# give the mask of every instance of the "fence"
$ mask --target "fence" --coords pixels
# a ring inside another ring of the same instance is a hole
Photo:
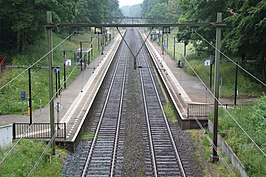
[[[6,56],[3,56],[3,57],[0,63],[0,71],[2,71],[4,64],[6,60]]]
[[[13,139],[24,137],[23,138],[45,139],[46,139],[51,137],[50,124],[51,123],[36,123],[32,124],[32,126],[28,131],[30,124],[26,123],[14,123],[13,126]],[[55,138],[66,139],[66,123],[55,123],[56,134]]]
[[[211,106],[213,105],[209,104],[201,104],[189,103],[187,107],[187,112],[188,118],[199,117],[197,118],[202,117],[208,117],[208,115],[209,115],[211,111]]]

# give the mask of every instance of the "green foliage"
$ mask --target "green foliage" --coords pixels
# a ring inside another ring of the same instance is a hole
[[[140,17],[141,15],[141,9],[142,11],[141,6],[141,4],[135,4],[137,5],[127,6],[121,7],[121,10],[124,16],[129,17]]]
[[[76,15],[74,20],[75,22],[92,23],[99,23],[106,22],[110,23],[114,21],[116,22],[118,20],[111,17],[118,17],[122,16],[122,13],[120,9],[119,8],[118,0],[103,0],[99,1],[95,0],[79,0],[79,2],[77,4],[77,15]]]
[[[178,5],[177,1],[169,1],[169,2],[165,0],[144,0],[142,6],[141,4],[142,10],[142,15],[151,19],[147,19],[147,22],[150,23],[176,23],[181,13],[181,11]]]
[[[221,63],[220,68],[220,95],[221,97],[230,98],[234,97],[235,81],[235,66],[231,63],[226,63],[228,62],[224,63]],[[264,93],[264,89],[262,85],[253,82],[252,78],[248,77],[247,76],[244,72],[239,72],[238,79],[238,98],[245,97],[255,97],[260,96]],[[209,86],[210,74],[210,67],[208,67],[204,65],[204,60],[206,59],[199,59],[195,60],[189,60],[189,62],[205,83],[208,87]],[[195,76],[195,74],[190,67],[187,67],[187,72],[190,74]],[[214,64],[213,67],[213,72],[212,72],[214,75]],[[221,84],[222,81],[222,86]]]
[[[266,39],[261,37],[266,33],[266,22],[265,18],[266,6],[266,2],[258,0],[252,1],[218,0],[214,1],[198,0],[180,0],[180,6],[183,11],[183,13],[179,21],[182,22],[215,22],[217,12],[222,12],[224,21],[228,26],[222,30],[223,37],[222,38],[222,51],[228,54],[235,56],[240,60],[240,64],[262,80],[266,81],[266,73],[264,59],[266,55],[266,52],[262,46],[266,46]],[[194,35],[189,38],[194,45],[197,51],[201,51],[205,52],[207,56],[214,53],[214,48],[209,45],[205,42],[197,35]],[[201,27],[196,30],[200,34],[212,44],[215,45],[215,28],[211,27]],[[245,66],[247,60],[253,60],[257,61],[253,65]],[[181,29],[185,34],[185,29]]]
[[[163,107],[166,115],[169,120],[174,123],[177,122],[176,114],[175,113],[174,108],[170,102],[168,101]]]
[[[118,16],[123,16],[119,8],[118,0],[104,0],[100,1],[94,0],[38,0],[31,1],[17,0],[11,0],[9,1],[0,1],[0,49],[8,48],[9,52],[12,50],[16,49],[17,52],[25,52],[27,46],[39,40],[44,38],[45,31],[43,26],[46,22],[46,11],[53,11],[53,23],[64,23],[79,22],[88,23],[92,22],[97,23],[110,22],[115,21],[109,17]],[[60,32],[65,31],[64,29],[60,29]],[[106,20],[107,16],[111,19]]]
[[[2,176],[10,177],[13,176],[17,177],[26,176],[29,174],[32,169],[34,165],[39,158],[45,148],[46,144],[46,143],[40,141],[32,140],[27,140],[25,139],[20,141],[18,145],[12,152],[0,167],[1,175]],[[38,176],[42,177],[49,176],[60,176],[62,169],[62,163],[61,159],[58,158],[53,156],[51,158],[51,163],[50,161],[50,157],[49,153],[45,153],[44,157],[36,171],[35,170],[34,176]],[[0,150],[0,160],[3,158],[8,149],[6,150]]]
[[[259,98],[254,105],[237,107],[234,109],[230,109],[229,111],[232,116],[228,115],[224,110],[220,110],[219,119],[219,132],[230,146],[236,154],[243,164],[247,170],[248,174],[255,177],[260,176],[266,176],[266,166],[265,168],[266,158],[262,154],[257,148],[240,129],[232,119],[233,116],[235,119],[258,145],[265,153],[266,149],[266,130],[265,128],[266,124],[265,120],[266,114],[266,96]]]
[[[81,140],[84,141],[92,141],[94,136],[94,132],[86,132],[82,135]]]
[[[204,176],[211,176],[211,174],[207,173],[211,171],[209,169],[211,166],[211,170],[213,174],[218,177],[225,177],[235,176],[235,174],[238,177],[242,176],[239,173],[233,166],[230,162],[229,160],[224,153],[221,153],[221,155],[225,160],[226,162],[233,171],[234,175],[233,175],[229,172],[227,168],[221,160],[216,163],[211,163],[212,147],[210,140],[207,136],[205,132],[206,131],[198,130],[188,130],[188,132],[192,138],[194,146],[197,147],[200,155],[205,162],[203,166],[205,166],[206,170],[204,170],[205,172]],[[208,167],[208,171],[207,169]]]
[[[29,95],[28,90],[28,72],[25,72],[7,87],[0,91],[0,114],[8,114],[21,113],[22,103],[20,99],[20,91],[25,89],[27,97]],[[42,101],[43,106],[47,104],[49,100],[48,75],[48,70],[42,69],[31,69],[32,92],[33,110],[39,108],[40,98]],[[12,65],[23,66],[27,67],[43,56],[47,51],[43,49],[47,47],[47,41],[45,40],[43,41],[39,41],[35,44],[28,47],[24,54],[18,54],[13,58]],[[63,50],[74,50],[79,48],[79,41],[84,40],[84,38],[89,39],[94,34],[88,33],[83,35],[74,36],[71,41],[67,41],[64,43],[54,51],[54,66],[59,66],[63,69],[63,56],[62,54]],[[26,69],[10,69],[4,71],[0,78],[0,85],[2,86],[20,73]],[[70,73],[73,69],[76,63],[73,58],[73,53],[68,52],[66,57],[72,60],[72,66],[68,66],[66,69],[66,76],[68,77]],[[65,35],[53,35],[54,46],[61,42]],[[80,68],[78,66],[67,82],[69,85],[80,72]],[[97,48],[97,40],[94,40],[94,48],[93,52],[94,58],[100,53],[96,50]],[[42,61],[37,64],[37,66],[48,66],[48,61],[46,57]],[[63,72],[60,72],[61,86],[63,85]],[[25,101],[24,106],[26,107],[28,101]],[[84,44],[84,47],[88,47],[88,44]]]

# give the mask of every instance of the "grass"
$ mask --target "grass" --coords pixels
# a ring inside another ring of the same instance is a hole
[[[175,113],[174,108],[171,102],[169,101],[168,96],[164,88],[157,72],[156,71],[154,72],[155,74],[160,87],[165,100],[165,103],[163,104],[163,108],[167,118],[173,123],[177,122],[176,114]]]
[[[228,98],[233,98],[234,96],[235,84],[235,68],[234,64],[226,62],[227,63],[221,63],[220,68],[220,82],[219,80],[220,88],[220,93],[221,97]],[[262,96],[265,89],[262,85],[256,83],[249,78],[245,73],[241,72],[239,72],[238,79],[238,98],[253,97],[257,97]],[[210,69],[203,64],[204,60],[191,60],[190,63],[195,70],[208,87],[209,85],[210,87]],[[190,74],[195,76],[195,75],[191,68],[187,67],[187,72]],[[213,70],[212,74],[213,72],[214,74],[214,69]],[[214,75],[213,73],[213,77],[214,79]],[[214,68],[214,64],[213,67]]]
[[[231,115],[223,110],[219,110],[219,132],[232,149],[237,156],[245,167],[247,172],[251,177],[262,176],[266,176],[266,159],[264,155],[255,146],[247,136],[237,125],[233,120],[232,116],[241,126],[250,136],[262,150],[262,151],[266,152],[266,128],[265,130],[266,123],[265,119],[266,115],[266,96],[263,96],[254,103],[256,104],[252,105],[239,106],[232,109],[228,110]],[[211,122],[213,118],[212,117],[214,116],[211,116]]]
[[[221,97],[228,98],[234,98],[235,80],[235,65],[230,62],[221,62],[220,69],[220,81],[219,79],[220,87],[220,93]],[[245,97],[258,97],[262,96],[265,91],[265,87],[257,82],[257,81],[253,79],[247,74],[240,69],[239,68],[238,83],[238,98]],[[192,44],[190,42],[187,46],[187,60],[199,75],[206,85],[210,87],[210,68],[204,65],[204,61],[209,58],[205,56],[208,54],[199,55],[195,50]],[[165,51],[174,59],[174,37],[179,30],[173,30],[168,38],[168,47]],[[176,61],[180,60],[184,63],[183,57],[184,53],[184,43],[176,43],[175,48],[175,59]],[[195,74],[188,65],[185,70],[191,75],[195,76]],[[164,37],[164,42],[167,43],[167,36]],[[214,64],[212,74],[214,79]],[[214,83],[214,80],[211,81]],[[212,88],[213,90],[213,83]]]
[[[84,141],[92,141],[94,137],[94,132],[86,132],[82,135],[81,140]]]
[[[177,120],[175,112],[172,104],[168,101],[167,102],[167,103],[163,105],[164,110],[167,117],[170,121],[170,122],[174,123],[178,121]]]
[[[220,177],[228,177],[233,176],[222,162],[221,159],[216,163],[211,163],[212,146],[206,135],[204,131],[200,130],[188,130],[188,132],[192,138],[194,145],[199,148],[196,150],[198,150],[203,162],[202,163],[206,162],[205,163],[205,172],[204,176],[211,176],[211,173],[215,174],[215,176]],[[234,167],[230,164],[229,159],[224,155],[226,154],[222,154],[222,156],[226,161],[226,162],[230,167],[233,171],[235,175],[240,177],[240,175]]]
[[[22,105],[23,104],[20,98],[20,92],[25,89],[28,98],[28,72],[25,72],[13,82],[9,85],[0,91],[0,114],[17,114],[21,113]],[[43,105],[47,104],[49,100],[48,75],[48,70],[44,69],[31,69],[32,90],[32,94],[33,110],[39,108],[41,99]],[[12,57],[12,61],[6,65],[12,65],[28,67],[29,66],[43,56],[47,51],[47,40],[37,41],[34,45],[29,46],[24,54],[17,54]],[[53,65],[63,68],[63,50],[74,50],[80,47],[78,42],[91,39],[91,36],[95,35],[89,32],[82,35],[76,35],[71,38],[71,41],[68,40],[66,41],[54,51]],[[6,69],[0,76],[0,86],[4,85],[24,71],[26,69]],[[70,58],[72,61],[72,66],[68,66],[66,69],[67,78],[73,69],[76,63],[73,58],[73,52],[67,52],[67,58]],[[55,46],[61,42],[67,35],[61,34],[53,34],[53,45]],[[78,66],[69,78],[66,84],[70,84],[80,72],[80,68]],[[97,48],[97,38],[93,45],[93,59],[100,54]],[[35,66],[48,66],[48,61],[47,56]],[[60,73],[61,83],[61,87],[63,84],[63,72],[62,68]],[[91,46],[88,44],[84,43],[84,48]],[[25,101],[25,106],[27,105],[27,101]],[[55,87],[55,80],[54,82],[54,89]]]
[[[19,142],[18,146],[17,146],[3,163],[0,167],[1,175],[6,177],[13,176],[18,177],[23,176],[27,176],[31,171],[34,165],[42,153],[45,148],[46,143],[41,141],[35,140],[30,140],[24,139]],[[56,148],[56,153],[59,153],[60,157],[50,156],[49,152],[45,154],[42,160],[33,175],[37,177],[56,176],[61,176],[63,165],[63,160],[66,156],[66,151],[61,149]],[[0,161],[5,154],[9,149],[4,150],[0,150]]]

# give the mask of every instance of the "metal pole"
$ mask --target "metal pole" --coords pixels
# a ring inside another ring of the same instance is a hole
[[[167,51],[168,49],[168,33],[167,35]]]
[[[211,62],[210,67],[210,88],[212,88],[212,66],[213,64]]]
[[[214,93],[215,97],[214,102],[214,118],[213,137],[213,142],[215,147],[213,147],[212,162],[214,163],[218,161],[219,161],[218,153],[216,148],[218,147],[217,141],[218,127],[218,108],[219,90],[219,78],[220,60],[220,53],[221,52],[217,51],[221,49],[221,27],[217,26],[216,29],[216,41],[215,60],[215,72]],[[217,23],[218,23],[222,22],[222,13],[217,13]]]
[[[174,61],[175,59],[175,47],[176,43],[175,38],[174,36],[174,52],[173,57],[174,55]]]
[[[53,60],[52,43],[52,28],[47,27],[48,39],[48,50],[51,51],[49,55],[48,54],[49,66],[49,86],[50,104],[50,118],[51,136],[51,141],[52,141],[51,145],[52,151],[52,155],[55,155],[55,142],[53,138],[53,137],[55,133],[55,128],[54,111],[54,101],[53,94],[54,96],[53,89],[53,67],[52,69],[53,64]],[[52,13],[53,12],[49,11],[47,13],[47,22],[48,24],[52,24]]]
[[[91,58],[93,58],[93,37],[91,37]]]
[[[186,41],[184,41],[184,71],[186,71],[186,62],[187,58],[186,45]]]
[[[60,78],[60,68],[58,71],[58,83],[59,95],[61,94],[60,91],[61,93],[61,89]]]
[[[30,126],[32,123],[32,95],[31,80],[31,68],[29,68],[28,70],[29,84],[28,82],[29,86],[29,101],[30,115]]]
[[[64,74],[63,73],[64,77],[64,89],[66,89],[66,62],[65,64],[66,60],[66,51],[63,51],[64,55],[64,63],[63,68],[64,66],[63,70]]]
[[[82,42],[80,42],[80,55],[79,62],[80,60],[81,72],[82,70],[82,51],[83,53],[82,48]]]
[[[55,69],[55,77],[56,91],[56,97],[58,97],[58,75],[57,77],[58,74],[56,68]]]
[[[57,107],[56,105],[57,111],[57,129],[59,130],[60,129],[59,124],[60,123],[59,118],[60,117],[59,113],[60,109],[59,111],[60,107],[60,103],[58,101],[57,103]]]
[[[101,41],[101,55],[103,55],[104,45],[104,36],[102,36]]]
[[[164,34],[162,34],[162,53],[164,56],[164,36],[163,38]]]
[[[100,51],[100,36],[98,32],[98,51]]]
[[[235,74],[236,72],[235,79],[235,86],[234,101],[234,105],[236,105],[238,92],[238,62],[236,62],[236,67]]]

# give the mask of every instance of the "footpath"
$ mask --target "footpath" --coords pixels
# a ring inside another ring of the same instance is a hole
[[[158,52],[165,63],[169,68],[177,80],[182,88],[186,93],[191,101],[191,103],[199,103],[214,104],[214,97],[208,90],[204,85],[196,76],[192,76],[185,72],[184,69],[177,66],[177,61],[173,60],[170,55],[169,56],[165,51],[163,55],[162,53],[162,49],[157,42],[151,42],[154,47]],[[240,98],[242,99],[237,98],[237,104],[240,104],[254,102],[255,100],[254,98],[250,98],[244,99],[246,98]],[[224,105],[233,105],[234,103],[234,99],[219,98],[220,102]],[[185,67],[189,67],[188,65]]]

